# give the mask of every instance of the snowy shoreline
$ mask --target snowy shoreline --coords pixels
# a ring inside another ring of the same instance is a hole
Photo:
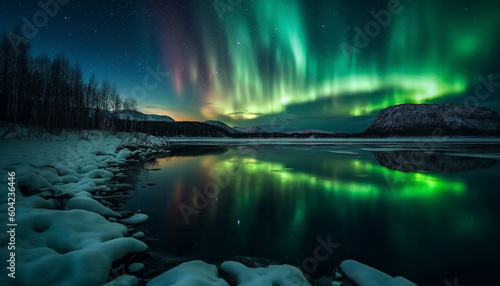
[[[168,154],[166,138],[124,133],[114,134],[98,131],[64,132],[60,136],[50,135],[46,141],[33,141],[25,140],[22,129],[9,135],[0,142],[0,168],[4,173],[13,172],[17,173],[16,198],[16,219],[17,227],[16,246],[15,279],[8,277],[7,267],[2,267],[0,280],[3,285],[89,285],[143,285],[147,282],[133,275],[144,268],[144,264],[136,262],[120,265],[117,272],[114,262],[122,260],[129,256],[147,252],[149,248],[141,239],[145,234],[135,231],[131,226],[142,223],[148,219],[147,215],[113,210],[114,200],[126,197],[132,186],[125,182],[126,175],[122,169],[130,164],[147,161]],[[146,285],[190,285],[198,283],[202,285],[264,285],[273,281],[286,285],[310,285],[299,269],[288,265],[272,265],[266,268],[250,268],[238,262],[226,261],[218,268],[200,261],[191,261],[182,264],[152,279]],[[348,262],[339,267],[338,281],[334,281],[334,277],[327,278],[323,285],[351,285],[342,283],[357,283],[352,285],[416,285],[400,277],[394,278],[356,262]],[[8,258],[7,237],[3,234],[0,238],[0,258],[4,261]],[[2,192],[0,206],[7,210],[7,193]],[[219,269],[225,273],[226,281],[219,276]],[[367,281],[379,281],[383,284],[366,284]]]
[[[0,270],[0,280],[2,285],[69,285],[101,285],[107,282],[113,262],[132,254],[145,252],[148,248],[145,243],[135,238],[142,235],[131,232],[128,226],[144,222],[148,217],[144,214],[136,214],[132,216],[130,212],[119,212],[112,210],[113,200],[123,198],[132,187],[120,179],[127,176],[121,169],[127,165],[142,160],[146,160],[166,154],[163,138],[148,137],[148,145],[146,149],[140,145],[143,138],[130,138],[130,134],[112,134],[108,132],[96,131],[62,132],[61,135],[45,134],[45,140],[35,139],[27,140],[26,131],[23,127],[16,127],[17,131],[8,133],[0,143],[0,168],[3,173],[16,172],[16,203],[15,220],[16,226],[15,269],[15,278],[8,277],[6,266]],[[7,237],[4,222],[0,242],[0,255],[3,262],[8,258]],[[7,221],[7,192],[2,192],[0,205],[5,211],[3,222]],[[138,283],[137,278],[130,276],[126,285],[134,285]],[[138,144],[135,151],[123,148],[132,144]],[[129,272],[140,270],[141,266],[136,264]],[[3,181],[5,187],[8,181]]]

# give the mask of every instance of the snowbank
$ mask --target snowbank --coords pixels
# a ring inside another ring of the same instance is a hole
[[[134,276],[128,275],[123,275],[118,277],[112,281],[101,286],[135,286],[139,284],[138,278]]]
[[[148,245],[129,235],[127,225],[115,222],[122,216],[108,207],[110,203],[105,199],[123,196],[123,190],[131,187],[126,184],[115,184],[112,189],[107,185],[116,177],[124,177],[119,168],[128,163],[134,151],[139,157],[140,151],[135,150],[133,145],[123,146],[117,154],[116,149],[130,134],[113,134],[94,131],[84,131],[85,135],[74,133],[64,133],[58,136],[48,134],[43,137],[49,141],[36,141],[18,140],[23,137],[23,129],[18,127],[18,132],[5,135],[6,140],[0,141],[0,169],[2,186],[7,186],[7,172],[15,172],[16,224],[16,267],[15,280],[7,276],[8,271],[5,266],[5,261],[0,264],[0,285],[101,285],[116,277],[109,277],[113,262],[133,253],[145,252]],[[142,142],[148,148],[147,155],[152,156],[164,153],[162,139],[146,136]],[[8,259],[7,247],[6,223],[0,225],[0,257]],[[107,284],[124,286],[139,284],[136,276],[124,275]],[[141,223],[147,220],[147,215],[137,214],[122,221],[131,224]],[[0,192],[0,208],[7,212],[7,192]],[[139,271],[144,265],[133,264],[129,266],[130,272]],[[152,142],[151,146],[147,146],[148,142]]]
[[[340,268],[341,272],[351,280],[358,286],[415,286],[417,285],[402,277],[393,277],[369,266],[363,264],[353,260],[346,260],[341,263]]]
[[[218,269],[214,266],[201,261],[197,260],[184,263],[164,273],[150,281],[146,286],[163,286],[167,285],[172,286],[196,285],[203,286],[230,286],[227,282],[221,278],[218,277]]]
[[[120,220],[121,223],[128,225],[132,225],[145,223],[149,218],[146,214],[136,214],[128,218]]]
[[[302,272],[298,268],[288,265],[271,265],[267,267],[250,268],[238,262],[228,261],[221,264],[221,269],[225,272],[232,278],[238,282],[238,285],[245,286],[301,286],[311,286],[305,278]]]

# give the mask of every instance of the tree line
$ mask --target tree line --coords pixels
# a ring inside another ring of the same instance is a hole
[[[117,111],[124,110],[137,110],[137,101],[131,97],[125,98],[120,97],[116,84],[112,83],[106,79],[100,81],[93,75],[86,81],[79,63],[71,63],[67,57],[61,54],[52,59],[45,54],[32,57],[30,44],[18,37],[12,36],[21,34],[19,26],[10,33],[5,33],[0,36],[0,120],[41,127],[56,131],[63,129],[97,129],[113,131],[138,132],[143,132],[159,136],[213,136],[217,137],[231,135],[222,129],[208,124],[196,122],[156,122],[131,120],[118,118]]]
[[[71,63],[66,56],[61,54],[52,59],[47,54],[32,57],[30,43],[12,38],[12,35],[21,33],[19,28],[15,28],[12,33],[5,33],[1,36],[0,45],[0,120],[45,127],[91,129],[99,129],[103,121],[115,120],[116,110],[137,110],[137,101],[130,97],[123,99],[118,93],[116,84],[110,82],[106,79],[99,81],[93,74],[87,81],[84,78],[81,66],[77,63]]]

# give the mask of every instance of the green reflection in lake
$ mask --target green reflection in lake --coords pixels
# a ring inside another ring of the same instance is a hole
[[[328,274],[344,259],[353,258],[395,275],[405,276],[422,285],[444,280],[446,274],[456,275],[472,271],[470,260],[480,261],[486,265],[492,264],[499,251],[495,246],[500,236],[496,226],[500,223],[496,205],[500,196],[491,193],[495,187],[491,184],[499,170],[495,163],[484,164],[471,158],[471,170],[452,173],[426,172],[404,172],[387,168],[379,164],[372,153],[358,146],[323,147],[265,147],[249,153],[234,147],[221,154],[192,157],[175,157],[157,160],[159,171],[148,173],[143,182],[154,182],[158,185],[140,191],[130,204],[151,216],[147,229],[161,242],[153,248],[177,255],[185,255],[213,262],[230,259],[235,255],[248,255],[275,259],[281,262],[300,265],[304,258],[311,256],[318,237],[331,236],[332,241],[342,244],[328,260],[319,264],[313,275]],[[206,186],[210,194],[217,193],[204,207],[199,208],[199,214],[191,214],[187,225],[179,207],[180,203],[193,207],[200,198],[192,189],[203,192]],[[449,156],[447,165],[454,165],[455,156]]]

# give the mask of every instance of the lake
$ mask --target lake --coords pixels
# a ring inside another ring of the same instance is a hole
[[[184,256],[212,263],[230,260],[237,255],[262,257],[297,266],[310,276],[332,275],[336,266],[346,259],[354,259],[392,275],[403,276],[420,285],[446,285],[445,278],[452,283],[456,276],[460,285],[497,285],[496,273],[500,255],[500,193],[498,180],[500,173],[500,148],[498,143],[450,143],[428,144],[379,142],[375,143],[347,142],[292,144],[242,144],[219,143],[211,144],[190,142],[172,149],[172,155],[147,165],[136,185],[136,194],[126,205],[127,210],[139,209],[150,216],[149,222],[143,227],[157,242],[151,244],[151,251],[167,255]]]

